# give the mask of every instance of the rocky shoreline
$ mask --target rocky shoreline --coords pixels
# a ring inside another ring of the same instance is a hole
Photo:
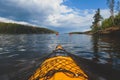
[[[89,31],[83,32],[79,32],[69,33],[72,34],[82,34],[95,35],[117,35],[115,36],[120,35],[120,26],[115,26],[113,27],[107,28],[103,30],[95,31],[97,32]]]

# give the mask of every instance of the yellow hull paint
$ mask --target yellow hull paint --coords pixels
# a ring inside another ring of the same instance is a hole
[[[88,80],[88,77],[84,72],[74,61],[71,57],[58,56],[56,57],[50,58],[44,61],[42,64],[30,78],[29,80]]]
[[[56,73],[52,78],[48,79],[50,80],[88,80],[83,78],[82,77],[80,78],[72,78],[67,76],[63,73],[61,72]],[[41,79],[39,80],[43,80],[45,79]]]

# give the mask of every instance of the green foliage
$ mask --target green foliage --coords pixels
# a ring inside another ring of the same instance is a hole
[[[100,10],[99,7],[95,14],[93,18],[94,18],[94,21],[91,27],[93,32],[95,32],[99,30],[100,28],[99,29],[100,25],[99,22],[103,19],[101,15],[100,14]]]
[[[94,18],[94,23],[98,24],[97,23],[100,21],[101,21],[102,17],[100,14],[100,9],[98,7],[98,11],[97,9],[96,13],[93,18]]]
[[[115,26],[120,26],[120,14],[119,14],[115,16],[114,21],[115,23],[113,25],[111,17],[107,19],[106,18],[103,22],[102,20],[102,27],[101,25],[102,29],[104,29]]]
[[[102,27],[101,25],[102,29],[105,29],[113,26],[112,20],[113,19],[110,18],[106,19],[103,21],[102,22]]]
[[[115,7],[118,9],[115,9],[119,12],[118,13],[115,17],[114,14],[114,12],[115,0],[107,0],[107,4],[110,10],[111,16],[109,18],[102,21],[102,25],[100,26],[98,25],[99,21],[103,18],[100,17],[100,12],[98,8],[98,10],[94,16],[94,21],[92,27],[91,25],[92,31],[96,33],[97,31],[98,33],[100,29],[101,32],[101,30],[105,30],[106,28],[113,27],[115,26],[120,27],[120,1],[117,2],[117,6]]]
[[[120,26],[120,13],[114,17],[116,18],[114,19],[115,23],[116,26]]]
[[[71,32],[68,34],[83,34],[85,32]]]
[[[36,34],[49,33],[57,33],[55,31],[44,28],[35,27],[31,26],[23,25],[12,23],[6,23],[0,22],[0,33],[11,34],[30,34],[35,33]]]

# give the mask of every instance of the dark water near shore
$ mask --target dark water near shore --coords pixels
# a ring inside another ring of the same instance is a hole
[[[81,58],[87,59],[96,63],[103,64],[107,64],[111,65],[113,69],[119,71],[120,69],[120,39],[119,37],[109,36],[100,36],[82,35],[74,35],[62,34],[58,36],[54,35],[47,35],[49,34],[41,35],[37,34],[29,35],[26,34],[22,35],[5,35],[1,34],[0,37],[0,80],[27,80],[28,77],[35,68],[36,67],[39,65],[41,57],[47,54],[48,53],[52,52],[58,44],[61,44],[68,52],[73,53],[78,56],[83,57]],[[103,80],[102,78],[101,80]]]

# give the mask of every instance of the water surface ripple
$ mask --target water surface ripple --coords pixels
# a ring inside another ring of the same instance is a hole
[[[83,58],[88,59],[94,62],[102,64],[109,64],[113,66],[113,69],[119,70],[120,68],[120,38],[112,37],[95,36],[87,35],[74,35],[62,34],[58,36],[54,35],[44,34],[36,34],[30,35],[32,34],[16,35],[9,35],[1,34],[0,37],[0,79],[3,80],[14,80],[16,76],[17,77],[20,78],[16,80],[27,80],[25,76],[29,75],[30,73],[30,69],[34,67],[34,66],[38,66],[40,62],[40,58],[48,53],[52,52],[58,44],[61,44],[67,51]],[[22,77],[18,77],[21,76],[22,74]]]

